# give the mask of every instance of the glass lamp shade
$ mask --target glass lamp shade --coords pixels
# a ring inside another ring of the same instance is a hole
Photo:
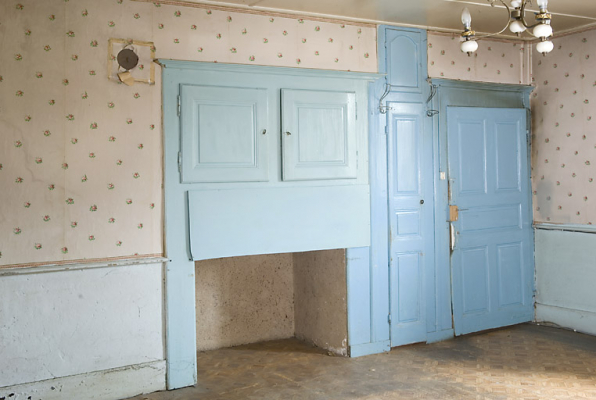
[[[552,41],[542,41],[536,44],[536,50],[539,52],[544,54],[549,53],[554,49],[554,45]]]
[[[471,27],[472,18],[470,12],[468,8],[466,6],[462,12],[461,20],[463,25],[468,29]]]
[[[533,32],[534,36],[539,37],[544,37],[544,38],[548,37],[552,35],[553,31],[552,27],[548,24],[539,24],[534,28]]]
[[[465,53],[471,53],[475,52],[478,48],[478,43],[474,40],[468,40],[470,41],[465,41],[461,43],[461,51]]]
[[[548,0],[538,0],[537,3],[538,6],[541,10],[546,9],[547,9],[548,4]]]
[[[509,28],[510,28],[511,32],[516,34],[524,32],[526,29],[526,28],[519,20],[516,20],[512,21]]]
[[[514,8],[520,8],[521,6],[521,1],[519,0],[512,0],[511,2],[511,6]]]

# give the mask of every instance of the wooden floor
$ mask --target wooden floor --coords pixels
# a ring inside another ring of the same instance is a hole
[[[368,399],[529,399],[596,399],[596,338],[560,329],[525,324],[510,328],[463,337],[430,345],[423,344],[396,348],[389,353],[352,359],[329,356],[324,352],[292,339],[198,353],[199,387],[139,396],[134,399],[168,400],[211,399]]]

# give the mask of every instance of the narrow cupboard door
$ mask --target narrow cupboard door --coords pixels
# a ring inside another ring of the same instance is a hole
[[[390,242],[391,347],[426,341],[427,335],[426,304],[427,290],[425,282],[428,275],[434,272],[434,227],[432,161],[432,131],[425,129],[425,110],[423,104],[389,102],[390,110],[387,114],[388,122],[388,179]]]

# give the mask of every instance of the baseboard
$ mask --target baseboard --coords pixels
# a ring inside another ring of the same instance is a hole
[[[536,322],[541,323],[553,323],[564,328],[575,330],[579,332],[592,335],[596,335],[596,313],[588,311],[571,309],[568,308],[541,304],[536,304]]]
[[[0,399],[21,400],[33,399],[54,400],[72,399],[81,400],[99,399],[104,400],[115,400],[130,397],[144,393],[165,390],[166,360],[162,360],[153,362],[88,373],[5,387],[0,388]]]
[[[360,345],[350,346],[349,354],[352,358],[381,353],[385,352],[389,352],[391,350],[390,345],[390,340],[382,341],[381,342],[361,344]]]

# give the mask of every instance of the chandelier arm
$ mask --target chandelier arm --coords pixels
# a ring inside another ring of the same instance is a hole
[[[486,35],[478,36],[477,35],[476,40],[480,40],[499,35],[506,31],[509,26],[510,26],[511,20],[511,12],[510,8],[503,0],[499,0],[504,6],[506,8],[507,12],[507,22],[505,26],[501,31],[494,33]]]
[[[528,25],[528,24],[525,19],[525,9],[528,3],[528,1],[526,0],[524,0],[520,11],[520,20],[524,27],[525,27],[529,30],[541,24],[541,22],[538,22],[532,25]]]

